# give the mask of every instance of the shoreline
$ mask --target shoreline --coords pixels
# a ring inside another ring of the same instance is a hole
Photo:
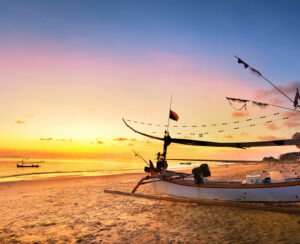
[[[26,180],[26,179],[17,180],[13,181],[0,181],[0,186],[5,185],[10,183],[15,185],[16,184],[20,183],[21,184],[34,184],[37,182],[43,182],[54,181],[52,182],[58,181],[56,182],[63,181],[68,181],[76,179],[81,181],[82,180],[93,180],[97,179],[101,180],[108,179],[116,178],[114,179],[121,178],[128,176],[134,176],[132,177],[139,175],[141,176],[147,173],[122,173],[120,174],[98,175],[66,175],[49,177],[30,179]]]
[[[300,163],[288,163],[268,162],[257,164],[248,163],[242,164],[232,163],[234,164],[228,164],[218,165],[210,167],[212,174],[211,179],[216,177],[220,180],[240,180],[245,179],[247,174],[261,174],[262,177],[266,176],[271,171],[279,171],[283,174],[288,177],[296,176],[300,177]],[[112,170],[106,170],[111,171],[110,174],[89,175],[87,174],[92,173],[96,171],[77,171],[71,172],[67,174],[69,172],[40,172],[25,174],[20,174],[9,176],[0,176],[0,185],[8,183],[25,182],[43,181],[64,179],[66,180],[75,178],[79,179],[83,179],[103,177],[110,177],[108,178],[126,176],[143,175],[148,173],[142,172],[128,172],[122,173],[115,171],[117,173],[112,173]],[[23,176],[48,175],[54,174],[58,174],[54,176],[52,176],[29,179],[8,180],[6,181],[1,179]],[[192,168],[188,168],[184,169],[178,169],[172,170],[178,172],[191,173]],[[231,171],[234,171],[234,174],[231,174]],[[77,173],[84,173],[82,174],[75,174]],[[63,174],[65,175],[59,175],[59,174]],[[85,173],[88,175],[83,174]]]

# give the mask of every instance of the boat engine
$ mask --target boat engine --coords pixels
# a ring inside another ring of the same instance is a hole
[[[300,140],[300,132],[296,132],[292,137],[292,139]],[[296,147],[300,149],[300,145],[296,145]]]
[[[200,167],[194,168],[192,171],[192,172],[194,175],[195,183],[197,184],[201,184],[205,183],[204,178],[204,177],[208,177],[211,176],[210,169],[209,171],[209,166],[206,164],[201,164]]]

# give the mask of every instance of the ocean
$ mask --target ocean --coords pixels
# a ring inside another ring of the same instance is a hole
[[[54,177],[71,176],[91,176],[108,175],[128,173],[143,173],[146,164],[139,159],[128,161],[105,160],[95,159],[33,159],[27,160],[31,162],[38,161],[45,161],[39,164],[41,167],[27,167],[21,168],[16,166],[20,159],[21,158],[0,158],[0,182],[11,181],[29,180]],[[178,161],[169,161],[169,170],[182,170],[196,167],[201,163],[196,162],[189,165],[183,165]],[[209,162],[210,166],[220,165],[220,163]]]

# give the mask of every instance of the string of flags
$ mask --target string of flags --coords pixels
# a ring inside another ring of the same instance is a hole
[[[261,108],[264,109],[270,106],[282,109],[298,112],[300,112],[300,111],[295,108],[298,106],[298,99],[300,99],[299,91],[296,95],[294,102],[295,109],[282,106],[265,103],[263,103],[251,100],[242,99],[238,98],[234,98],[226,97],[226,98],[233,109],[237,111],[240,111],[244,109],[247,110],[247,105],[248,103],[252,103],[253,106],[256,106]],[[238,108],[233,104],[236,103],[242,104],[243,105],[239,108]],[[298,89],[297,90],[298,92]]]
[[[269,83],[274,88],[280,93],[284,96],[290,101],[293,103],[295,109],[300,108],[300,107],[298,104],[298,100],[300,100],[300,95],[298,90],[297,88],[296,94],[294,100],[293,100],[285,93],[278,87],[268,79],[264,76],[263,76],[261,72],[251,66],[247,63],[245,62],[240,58],[236,56],[234,56],[237,60],[238,63],[243,65],[245,69],[250,69],[253,73],[257,75]]]
[[[189,133],[175,132],[174,132],[171,134],[182,135],[195,136],[199,137],[203,137],[206,135],[218,133],[222,133],[226,132],[235,131],[246,128],[253,128],[257,126],[270,124],[278,121],[287,120],[290,118],[288,117],[284,117],[282,118],[281,118],[273,120],[267,120],[262,123],[253,123],[253,120],[255,119],[248,119],[245,121],[252,122],[252,123],[249,124],[244,126],[238,123],[236,123],[240,121],[236,121],[230,124],[234,124],[234,127],[226,129],[221,128],[217,130],[201,132],[200,134],[198,131],[198,133],[194,131]],[[161,131],[152,131],[152,134],[157,134],[161,133]],[[127,120],[128,122],[139,123],[138,121]],[[261,119],[269,117],[269,116],[262,116],[258,118]],[[276,113],[272,115],[269,115],[271,116],[278,115],[281,113]],[[226,123],[222,123],[222,125],[229,125]],[[185,128],[188,128],[186,125]],[[150,125],[154,125],[156,124],[152,124]],[[147,125],[145,122],[144,125],[146,124]]]
[[[233,109],[237,111],[240,111],[244,109],[247,110],[247,103],[251,102],[254,105],[252,106],[257,106],[264,109],[268,106],[270,106],[269,104],[265,103],[258,102],[254,101],[248,100],[243,99],[235,98],[226,97],[226,98]],[[241,103],[243,104],[242,107],[238,108],[236,108],[233,103],[234,102]]]
[[[202,137],[204,135],[212,134],[216,133],[220,133],[225,132],[239,130],[241,129],[254,127],[256,126],[270,124],[277,121],[280,121],[289,119],[289,117],[286,117],[282,118],[274,120],[268,120],[262,123],[254,123],[249,125],[243,126],[237,126],[230,129],[223,130],[223,129],[212,131],[202,133],[202,136],[201,135],[200,133],[199,136],[200,137]]]
[[[196,128],[200,127],[203,128],[210,127],[227,126],[236,124],[249,123],[253,121],[259,120],[271,117],[276,116],[283,114],[283,113],[282,113],[279,112],[268,115],[264,115],[259,117],[254,118],[250,118],[243,120],[238,120],[231,122],[224,122],[208,124],[195,125],[174,125],[170,127],[177,128]],[[128,119],[125,121],[129,122],[133,122],[132,123],[144,125],[149,126],[161,127],[165,127],[169,126],[166,124],[148,123],[141,121],[140,121]]]

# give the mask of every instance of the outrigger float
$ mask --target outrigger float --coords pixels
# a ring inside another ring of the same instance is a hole
[[[209,179],[210,171],[207,164],[202,164],[199,168],[195,168],[192,174],[181,173],[167,170],[167,150],[169,145],[173,143],[196,146],[221,147],[239,148],[243,149],[253,147],[276,146],[285,146],[296,145],[298,148],[300,144],[299,132],[295,134],[292,139],[266,141],[244,142],[229,143],[221,142],[215,142],[176,138],[172,138],[167,130],[162,138],[140,132],[133,128],[123,119],[123,121],[128,128],[141,135],[164,142],[162,154],[158,153],[157,161],[155,167],[151,160],[149,162],[149,167],[145,167],[145,172],[149,174],[140,180],[132,192],[134,194],[140,185],[151,183],[155,191],[165,194],[173,196],[199,200],[211,200],[242,202],[300,202],[300,178],[284,179],[278,183],[278,179],[266,178],[262,180],[257,176],[249,176],[246,182],[230,182],[212,181]],[[170,117],[174,112],[170,109]]]

